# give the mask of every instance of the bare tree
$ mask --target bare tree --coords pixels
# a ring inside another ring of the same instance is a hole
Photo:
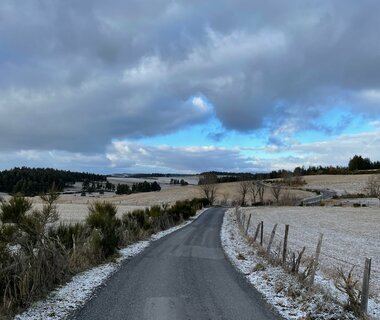
[[[252,204],[256,203],[256,198],[258,195],[258,186],[256,181],[251,181],[250,183],[249,190],[251,194]]]
[[[279,200],[282,189],[280,185],[275,185],[271,187],[271,190],[272,194],[278,204]]]
[[[200,177],[199,182],[201,192],[204,197],[209,201],[211,205],[213,205],[217,194],[217,188],[218,190],[217,183],[217,177],[215,174],[211,173],[205,173]]]
[[[373,197],[380,198],[380,175],[375,175],[377,176],[371,176],[369,177],[366,185],[365,190],[367,192],[368,196]]]
[[[223,194],[222,192],[222,203],[220,204],[224,205],[227,205],[228,203],[229,194],[228,192],[224,192]]]
[[[264,196],[265,186],[260,182],[258,182],[257,187],[257,194],[259,195],[259,199],[262,204],[264,201]]]
[[[246,197],[249,190],[250,185],[250,181],[241,181],[239,185],[240,203],[241,206],[245,206],[246,204]]]

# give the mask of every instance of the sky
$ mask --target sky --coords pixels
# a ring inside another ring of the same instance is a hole
[[[1,0],[0,5],[0,170],[21,166],[46,167],[102,173],[165,172],[195,173],[209,170],[259,172],[313,165],[346,165],[353,155],[358,154],[380,161],[380,2],[376,0],[310,0],[266,1],[248,0],[214,1],[136,0]]]

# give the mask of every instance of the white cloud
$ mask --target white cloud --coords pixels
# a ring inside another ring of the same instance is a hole
[[[107,147],[107,153],[89,154],[52,151],[24,150],[17,152],[0,153],[2,163],[0,169],[9,168],[15,166],[31,166],[54,167],[66,169],[102,172],[110,173],[119,172],[186,172],[197,173],[208,170],[254,172],[266,172],[283,169],[293,170],[297,166],[321,166],[338,165],[345,166],[356,153],[374,160],[380,160],[380,129],[375,131],[349,135],[342,135],[330,140],[308,143],[300,143],[289,145],[285,147],[273,146],[267,146],[252,148],[205,146],[175,147],[164,145],[154,146],[128,141],[115,141]]]
[[[193,97],[192,102],[194,106],[202,110],[202,111],[206,111],[208,108],[208,107],[206,103],[202,98],[203,97]]]

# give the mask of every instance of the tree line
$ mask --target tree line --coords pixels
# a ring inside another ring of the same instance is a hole
[[[183,179],[179,180],[180,179],[173,179],[173,177],[170,181],[170,184],[173,185],[179,185],[184,186],[188,185],[188,182]]]
[[[322,166],[296,167],[293,171],[281,169],[282,170],[276,170],[266,173],[247,173],[249,172],[241,173],[230,172],[212,171],[204,172],[200,174],[201,178],[198,184],[201,185],[205,183],[202,179],[205,175],[214,176],[214,183],[219,183],[234,182],[254,180],[263,180],[283,178],[287,176],[294,176],[319,175],[328,174],[332,175],[345,174],[353,174],[359,171],[372,170],[380,170],[380,161],[372,161],[368,158],[365,158],[360,155],[356,155],[350,159],[347,166]]]
[[[43,193],[45,193],[54,185],[55,190],[62,192],[66,186],[72,185],[76,182],[80,182],[85,180],[94,181],[106,181],[106,176],[97,174],[81,172],[76,172],[46,168],[34,168],[22,167],[20,168],[16,167],[9,170],[0,171],[0,192],[4,192],[13,194],[20,193],[27,196],[34,196]]]
[[[143,192],[151,192],[160,191],[161,189],[160,185],[155,181],[151,183],[150,183],[146,181],[143,182],[133,183],[131,188],[128,184],[121,184],[117,185],[116,190],[116,194],[120,195],[123,194],[129,194]]]

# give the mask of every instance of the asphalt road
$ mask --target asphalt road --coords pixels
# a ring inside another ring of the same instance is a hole
[[[172,320],[193,319],[201,320],[206,319],[247,319],[264,320],[280,319],[270,309],[255,289],[239,274],[225,257],[221,247],[220,236],[220,230],[223,218],[224,210],[220,208],[212,208],[207,211],[192,224],[155,242],[139,255],[125,262],[119,271],[110,278],[106,285],[99,289],[95,297],[76,313],[75,319],[89,320],[104,319]]]

